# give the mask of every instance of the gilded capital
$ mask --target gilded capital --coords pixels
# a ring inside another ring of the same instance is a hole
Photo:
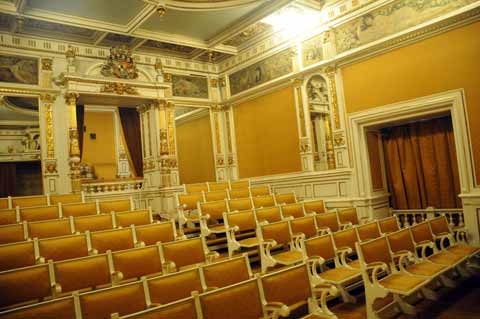
[[[51,93],[46,93],[44,94],[40,94],[40,98],[41,102],[46,103],[54,103],[54,102],[56,99],[56,95],[50,94]]]
[[[304,79],[302,78],[295,78],[291,80],[292,85],[296,87],[301,86],[303,83]]]
[[[65,100],[69,105],[76,104],[76,100],[78,99],[79,95],[78,93],[74,92],[67,92],[69,93],[65,93],[64,98],[65,96]]]
[[[41,61],[41,67],[42,71],[52,71],[53,59],[51,58],[42,58]]]

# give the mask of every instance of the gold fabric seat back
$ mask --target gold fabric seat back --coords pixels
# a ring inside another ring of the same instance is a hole
[[[250,271],[248,257],[246,256],[241,256],[243,257],[235,258],[207,265],[202,267],[202,270],[204,275],[205,283],[208,288],[221,288],[248,280],[251,276]]]
[[[207,214],[210,215],[210,220],[218,220],[223,219],[223,213],[228,211],[227,205],[225,200],[220,200],[220,201],[201,203],[200,202],[199,206],[203,216]]]
[[[253,211],[251,210],[246,210],[248,211],[243,211],[230,213],[226,215],[228,220],[228,224],[230,228],[231,227],[237,226],[239,229],[239,231],[254,230],[256,227],[255,217]]]
[[[178,194],[177,196],[179,205],[185,210],[193,210],[197,209],[197,202],[203,202],[203,194],[201,193],[191,193],[189,194]]]
[[[159,242],[170,242],[175,240],[175,226],[170,222],[162,222],[159,223],[141,226],[136,226],[135,231],[137,240],[142,242],[146,245],[153,245]]]
[[[356,247],[355,245],[358,240],[358,237],[356,231],[352,228],[341,231],[339,231],[333,234],[335,245],[339,249],[348,247],[355,251]]]
[[[341,224],[345,224],[350,223],[353,225],[358,225],[359,223],[357,212],[356,208],[354,207],[346,209],[345,209],[338,212],[339,219]]]
[[[164,304],[186,298],[190,296],[192,291],[202,291],[202,287],[199,270],[197,269],[191,269],[193,270],[184,271],[168,275],[148,279],[147,282],[149,288],[151,303]]]
[[[82,319],[91,319],[110,318],[112,313],[117,313],[120,315],[124,315],[134,313],[146,309],[146,304],[143,286],[141,282],[96,291],[83,294],[79,296],[82,316]]]
[[[10,225],[0,226],[0,244],[4,244],[18,242],[25,240],[24,228],[22,224],[14,224]]]
[[[291,240],[291,236],[288,221],[282,221],[274,223],[261,226],[262,236],[264,240],[275,240],[278,245],[285,244],[289,243]]]
[[[50,280],[49,272],[47,263],[46,264],[38,265],[6,271],[0,273],[0,308],[20,303],[31,301],[33,302],[51,295]]]
[[[207,183],[200,183],[196,184],[185,184],[185,191],[187,194],[196,193],[200,193],[209,191]]]
[[[227,190],[218,190],[220,191],[215,191],[205,192],[205,201],[209,202],[214,201],[218,201],[223,200],[228,198],[228,195]]]
[[[99,203],[99,213],[121,212],[124,212],[133,210],[133,207],[131,207],[131,203],[130,199],[123,199],[123,200],[101,201]]]
[[[331,234],[321,236],[312,238],[305,240],[305,247],[307,256],[310,257],[320,256],[326,260],[332,260],[335,256],[335,249],[333,239]]]
[[[203,243],[201,238],[193,238],[189,239],[166,243],[162,244],[163,254],[166,261],[173,261],[178,269],[178,268],[186,266],[205,262],[205,255]]]
[[[230,181],[230,189],[233,190],[244,189],[248,189],[250,186],[250,180],[240,180],[236,181]]]
[[[97,215],[86,216],[74,217],[74,227],[76,232],[82,233],[86,231],[99,231],[113,229],[113,222],[111,214],[101,214]]]
[[[411,226],[410,229],[413,236],[414,242],[419,243],[427,241],[433,242],[434,240],[433,236],[430,229],[428,222],[424,222],[419,224]]]
[[[216,290],[211,292],[200,295],[200,303],[204,319],[232,319],[263,318],[263,311],[261,299],[257,281],[256,278],[248,281],[235,285]]]
[[[274,196],[272,195],[264,195],[260,196],[257,196],[252,198],[253,204],[255,208],[270,207],[272,207],[276,205]]]
[[[99,253],[104,253],[108,250],[115,251],[129,249],[134,247],[133,236],[131,228],[125,228],[123,229],[119,229],[96,232],[90,233],[91,242],[92,248],[96,250]]]
[[[304,263],[290,268],[266,275],[261,278],[266,301],[269,302],[281,302],[288,306],[290,306],[305,302],[306,303],[308,299],[312,295],[308,271]]]
[[[290,193],[275,194],[275,199],[277,204],[281,205],[286,204],[292,204],[297,202],[296,196],[294,192],[288,192]]]
[[[117,227],[127,227],[133,225],[146,225],[152,223],[152,217],[150,211],[147,209],[143,210],[129,211],[119,213],[115,213],[116,223]]]
[[[0,225],[6,225],[13,224],[17,223],[17,213],[15,209],[4,209],[0,210]]]
[[[23,307],[14,309],[6,313],[1,316],[2,319],[54,319],[58,318],[65,319],[76,319],[74,303],[73,297],[66,297],[68,298],[56,299],[56,300],[38,303],[27,307]]]
[[[8,198],[0,198],[0,209],[9,209],[9,202]]]
[[[375,221],[370,223],[358,226],[357,228],[358,236],[361,241],[365,241],[377,238],[381,236],[377,221]]]
[[[291,228],[293,234],[302,233],[305,235],[305,238],[309,238],[313,237],[317,235],[317,228],[315,222],[315,216],[307,216],[305,217],[296,218],[290,222]]]
[[[28,233],[30,238],[37,238],[41,239],[44,238],[64,236],[72,234],[72,232],[69,219],[56,219],[52,220],[42,221],[28,223]]]
[[[65,204],[72,203],[81,203],[82,201],[82,195],[80,194],[66,194],[60,195],[52,194],[54,195],[50,195],[50,201],[51,205],[56,205],[59,203]]]
[[[255,212],[256,218],[259,223],[266,222],[271,223],[278,222],[282,220],[282,216],[281,211],[279,207],[270,207],[272,208],[268,208],[256,209]]]
[[[35,259],[34,246],[33,241],[27,241],[10,244],[0,245],[0,271],[2,271],[35,265]]]
[[[191,297],[185,300],[181,300],[149,309],[150,310],[123,317],[120,319],[198,319],[195,303],[195,299]]]
[[[317,225],[319,228],[323,228],[327,227],[331,232],[336,232],[340,230],[340,227],[337,214],[336,212],[332,212],[328,213],[318,214],[314,217],[316,218]]]
[[[233,189],[229,191],[229,198],[231,199],[235,199],[246,198],[250,197],[250,192],[248,188],[244,189]]]
[[[111,283],[110,272],[108,262],[108,258],[106,254],[102,254],[100,255],[96,255],[56,262],[53,264],[55,275],[55,283],[61,287],[61,292],[66,293],[89,288],[93,288],[109,284]]]
[[[296,218],[304,217],[305,213],[303,205],[300,203],[294,203],[296,204],[292,204],[282,205],[281,207],[282,213],[285,218],[291,217]]]
[[[447,220],[445,216],[441,216],[430,220],[429,221],[432,233],[437,236],[440,235],[448,234],[450,231],[449,225]]]
[[[209,191],[223,191],[229,189],[229,183],[227,182],[210,182],[208,183],[209,189]]]
[[[402,230],[392,233],[388,234],[387,237],[390,246],[391,252],[396,253],[402,251],[409,251],[413,253],[415,253],[415,246],[411,237],[410,230],[408,229],[402,229]]]
[[[389,265],[391,261],[390,250],[386,237],[382,237],[360,244],[361,253],[362,253],[364,262],[368,264],[378,262],[382,262]]]
[[[304,205],[305,213],[309,214],[314,213],[320,214],[326,212],[325,205],[323,200],[315,200],[313,201],[308,201],[304,202]]]
[[[115,270],[122,273],[122,279],[124,280],[134,278],[139,278],[143,276],[162,273],[162,267],[159,249],[157,246],[146,246],[148,247],[136,248],[112,253],[112,257]]]
[[[58,206],[44,206],[40,207],[20,208],[20,220],[23,221],[30,221],[28,222],[37,221],[50,220],[59,218],[59,211]]]
[[[67,236],[48,239],[39,240],[38,243],[40,255],[46,261],[50,260],[57,261],[88,256],[88,248],[87,239],[85,235],[73,235],[71,236]]]
[[[240,198],[238,199],[232,199],[228,200],[228,205],[229,211],[238,211],[249,210],[253,208],[252,205],[251,199],[249,198]]]
[[[13,208],[19,206],[20,208],[33,207],[42,206],[46,206],[48,205],[48,201],[47,196],[43,195],[38,195],[40,196],[28,196],[16,197],[12,197],[12,206]]]
[[[392,216],[382,219],[381,219],[377,222],[379,222],[380,231],[385,234],[388,233],[396,232],[396,231],[400,230],[396,216]]]
[[[251,187],[250,189],[250,193],[252,197],[270,195],[271,193],[271,191],[269,186],[260,186],[258,187]]]
[[[96,215],[97,213],[97,208],[96,203],[92,202],[88,202],[90,203],[78,203],[66,204],[62,205],[62,213],[63,217],[69,217],[71,216],[76,217],[81,216]]]

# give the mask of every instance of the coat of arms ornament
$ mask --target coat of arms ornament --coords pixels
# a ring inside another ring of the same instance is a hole
[[[138,76],[138,74],[135,62],[132,56],[132,51],[124,47],[112,47],[110,50],[110,55],[105,63],[102,67],[101,74],[105,76],[114,76],[118,78],[127,79],[136,79]]]

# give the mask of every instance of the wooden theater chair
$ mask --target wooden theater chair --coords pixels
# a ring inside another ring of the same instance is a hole
[[[342,230],[343,228],[340,224],[338,217],[338,215],[336,211],[332,211],[334,212],[329,212],[318,214],[315,215],[315,217],[319,233],[323,235],[323,234],[332,233]]]
[[[155,245],[118,251],[114,252],[110,254],[111,261],[111,271],[114,284],[116,284],[127,280],[138,279],[144,276],[150,276],[162,274],[162,263],[160,255],[160,249],[159,244]]]
[[[228,211],[227,200],[222,200],[218,201],[201,203],[198,203],[198,211],[200,222],[200,228],[202,236],[208,236],[212,234],[223,234],[226,232],[225,228],[223,224],[223,213]]]
[[[323,283],[319,284],[313,284],[310,279],[309,269],[306,264],[302,264],[261,276],[261,283],[263,290],[266,303],[274,305],[279,309],[284,309],[283,316],[293,313],[297,314],[296,310],[303,306],[308,306],[308,315],[302,316],[301,319],[332,318],[338,318],[327,308],[327,297],[330,295],[336,295],[337,289],[332,285]],[[294,318],[300,318],[296,314]]]
[[[123,212],[128,211],[132,211],[136,208],[134,208],[133,200],[134,199],[131,198],[127,199],[120,199],[115,200],[101,201],[97,200],[98,210],[99,213]]]
[[[65,217],[69,217],[71,216],[75,217],[84,216],[94,215],[98,214],[98,211],[97,206],[95,202],[90,202],[86,203],[81,203],[61,204],[61,207],[62,215],[65,219]]]
[[[84,193],[82,192],[78,194],[51,194],[49,195],[50,199],[50,204],[52,205],[56,205],[59,203],[65,204],[74,203],[83,203],[85,202]]]
[[[263,208],[254,210],[256,220],[258,224],[264,224],[278,222],[283,220],[284,219],[282,215],[281,208],[277,206],[278,207]]]
[[[34,245],[33,241],[25,241],[16,243],[0,245],[0,271],[8,270],[18,268],[30,266],[35,265],[35,252]]]
[[[350,225],[350,226],[363,224],[372,221],[371,219],[365,218],[359,219],[357,210],[354,206],[350,208],[344,209],[338,211],[339,220],[342,225]]]
[[[184,184],[184,189],[186,194],[199,193],[205,192],[209,191],[207,183],[198,183],[194,184]]]
[[[136,241],[135,245],[140,247],[149,245],[153,245],[162,242],[169,242],[184,238],[178,236],[177,234],[174,219],[166,222],[161,222],[153,224],[138,226],[134,226],[135,233],[135,237]]]
[[[5,198],[0,198],[0,210],[11,209],[13,208],[10,201],[11,201],[11,197],[3,197]]]
[[[51,220],[61,218],[59,206],[43,206],[39,207],[19,208],[19,216],[21,221],[29,221],[27,222],[38,221]]]
[[[48,196],[46,195],[37,195],[33,196],[26,196],[12,197],[11,200],[12,204],[12,208],[18,207],[22,208],[33,207],[42,206],[46,206],[50,205]]]
[[[62,298],[54,300],[37,303],[33,305],[18,307],[14,309],[4,312],[0,312],[0,318],[5,319],[54,319],[58,318],[67,319],[76,319],[76,315],[74,301],[73,297],[69,296],[71,297]]]
[[[123,250],[127,249],[134,248],[133,227],[119,229],[109,230],[95,232],[91,232],[87,231],[86,234],[90,241],[91,249],[92,254],[104,253],[109,250],[114,251]]]
[[[34,239],[36,261],[40,263],[44,263],[49,260],[58,261],[88,256],[89,254],[89,246],[87,236],[84,234],[76,234],[78,235],[73,235],[43,239]]]
[[[181,240],[173,242],[161,243],[162,254],[161,255],[163,259],[162,262],[164,266],[164,272],[168,273],[205,264],[205,263],[212,262],[220,255],[216,252],[210,252],[207,247],[204,237],[202,236],[196,238]]]
[[[204,202],[203,193],[190,193],[186,194],[176,194],[177,202],[177,217],[179,225],[180,232],[182,235],[184,234],[183,230],[186,224],[190,222],[191,223],[199,223],[199,218],[197,210],[198,206],[197,205],[198,202]]]
[[[395,302],[403,313],[412,315],[416,313],[415,307],[408,303],[405,298],[414,294],[418,296],[423,295],[423,297],[428,298],[429,294],[423,294],[423,290],[431,280],[425,277],[412,275],[405,272],[397,272],[386,237],[384,236],[373,240],[356,244],[360,262],[364,284],[366,301],[367,319],[380,318],[378,313],[386,307],[377,310],[374,304],[377,299],[382,299],[391,294],[393,295],[393,302]],[[386,273],[386,276],[379,277],[381,273]]]
[[[241,256],[201,266],[201,271],[204,281],[204,291],[221,288],[248,280],[254,277],[250,265],[247,253]]]
[[[360,268],[359,259],[352,259],[353,256],[356,255],[356,244],[359,240],[356,230],[353,228],[349,228],[344,230],[333,233],[333,237],[335,245],[337,249],[337,253],[340,254],[340,261],[343,265],[348,266],[359,269]]]
[[[228,181],[224,181],[226,182],[207,182],[209,191],[223,191],[229,189],[229,185]]]
[[[204,197],[204,199],[206,202],[217,201],[228,199],[228,191],[226,190],[217,190],[219,191],[215,191],[205,192],[203,193]]]
[[[73,297],[77,298],[81,311],[81,315],[76,319],[110,319],[112,314],[117,313],[120,315],[125,315],[141,311],[147,309],[147,305],[144,290],[144,285],[142,281],[84,293]]]
[[[297,199],[296,194],[295,192],[287,192],[289,193],[285,193],[275,194],[275,200],[278,205],[290,204],[297,203]]]
[[[53,270],[52,273],[51,284],[56,296],[71,293],[75,291],[79,291],[105,287],[111,285],[112,281],[110,270],[111,266],[107,254],[99,254],[101,255],[96,255],[54,262],[49,261],[49,266]]]
[[[38,302],[43,300],[45,298],[52,296],[52,291],[50,283],[50,272],[47,264],[41,264],[27,267],[14,269],[0,272],[0,309],[5,309],[12,306]]]
[[[237,199],[231,199],[227,200],[228,210],[230,212],[237,211],[250,210],[254,207],[252,203],[251,198],[239,198]]]
[[[360,269],[354,268],[347,264],[342,264],[339,257],[339,253],[334,243],[332,234],[327,234],[317,237],[311,238],[305,241],[305,254],[307,263],[310,269],[312,283],[316,284],[329,283],[334,285],[338,290],[344,302],[354,302],[357,300],[347,291],[347,286],[356,282],[361,281],[361,274]],[[318,272],[321,267],[322,271]]]
[[[5,225],[14,224],[20,222],[19,213],[18,215],[19,211],[18,209],[0,209],[0,225]]]
[[[116,227],[120,228],[124,227],[128,227],[132,225],[138,226],[150,224],[154,223],[151,209],[145,209],[143,210],[135,210],[131,211],[117,212],[113,213]]]
[[[381,219],[378,220],[379,227],[382,234],[387,234],[395,232],[400,230],[400,227],[398,219],[395,215],[393,216],[392,216]]]
[[[253,206],[255,209],[267,207],[271,207],[276,206],[275,196],[273,195],[262,195],[258,196],[252,197],[252,202]]]
[[[318,235],[319,231],[317,227],[315,216],[304,216],[306,217],[301,217],[293,219],[290,222],[291,229],[293,234],[300,234],[298,233],[304,234],[305,238],[309,238],[314,237]]]
[[[114,219],[112,214],[99,214],[97,215],[86,216],[82,216],[76,217],[70,216],[71,222],[76,233],[83,233],[87,231],[96,232],[96,231],[109,230],[114,228]]]
[[[118,314],[113,314],[111,319],[199,319],[197,311],[194,297],[190,297],[183,299],[166,304],[151,308],[147,310],[139,312],[133,314],[120,317]]]
[[[370,240],[375,239],[381,236],[381,234],[379,226],[376,220],[365,224],[359,225],[355,228],[357,232],[359,240],[362,241],[366,241]]]
[[[270,195],[272,193],[269,185],[264,186],[250,187],[250,193],[251,197],[262,196],[266,195]]]
[[[251,183],[249,179],[245,179],[247,180],[243,180],[231,181],[229,183],[229,189],[233,190],[244,189],[248,189],[251,185]]]
[[[305,213],[308,214],[316,213],[319,214],[324,213],[327,211],[323,200],[313,200],[309,201],[304,201],[303,204]]]
[[[283,217],[292,219],[307,216],[306,211],[305,213],[304,205],[301,203],[293,203],[295,204],[290,204],[282,205],[281,208]]]
[[[303,241],[305,237],[304,234],[292,234],[291,228],[288,221],[281,221],[264,225],[260,225],[257,229],[257,236],[259,239],[260,245],[259,245],[261,260],[261,272],[265,274],[269,267],[273,267],[278,264],[289,266],[303,261]]]
[[[74,233],[69,219],[55,219],[51,220],[32,222],[27,223],[28,231],[28,235],[30,239],[37,238],[41,239],[46,238],[64,236]]]
[[[194,269],[186,270],[171,274],[150,278],[146,282],[145,290],[148,291],[147,303],[149,307],[168,303],[189,297],[192,291],[202,291],[204,285],[201,278],[200,268],[196,268]]]
[[[235,252],[243,247],[248,249],[257,247],[259,243],[255,230],[257,225],[254,212],[251,210],[242,211],[229,213],[224,213],[224,220],[226,232],[228,251],[230,257],[232,257]]]
[[[232,189],[228,191],[228,198],[230,199],[249,198],[250,196],[250,191],[247,187],[246,189]]]
[[[27,228],[25,223],[17,223],[19,224],[5,225],[0,226],[0,244],[14,243],[26,240],[28,237],[28,233]]]

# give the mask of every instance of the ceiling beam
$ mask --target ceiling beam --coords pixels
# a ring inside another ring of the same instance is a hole
[[[136,30],[154,14],[158,11],[157,10],[158,6],[150,4],[148,4],[143,8],[141,9],[137,15],[130,20],[127,24],[126,33],[132,34],[130,33],[132,33]]]
[[[109,33],[107,32],[103,32],[98,35],[98,36],[94,41],[94,45],[96,45],[96,46],[100,44],[105,38]]]
[[[147,40],[148,42],[148,39],[136,38],[135,39],[131,45],[131,47],[132,51],[137,49],[143,45]]]

